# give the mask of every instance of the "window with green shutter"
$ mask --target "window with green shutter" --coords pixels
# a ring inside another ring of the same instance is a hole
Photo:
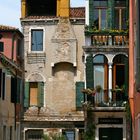
[[[82,92],[81,92],[83,88],[84,90],[84,82],[76,82],[76,108],[78,109],[82,108],[82,103],[84,100],[84,96]]]
[[[38,82],[38,106],[41,107],[44,105],[44,83],[42,82]]]
[[[42,82],[26,82],[25,84],[25,88],[24,103],[24,107],[34,106],[41,107],[44,105],[44,83]]]
[[[86,85],[87,87],[85,88],[93,88],[93,59],[92,55],[91,55],[87,57],[86,62]]]
[[[94,86],[94,83],[93,78],[94,80],[93,73],[93,56],[91,55],[87,57],[86,62],[86,88],[91,88],[91,90]],[[91,102],[93,101],[93,97],[91,95],[87,95],[86,99]]]

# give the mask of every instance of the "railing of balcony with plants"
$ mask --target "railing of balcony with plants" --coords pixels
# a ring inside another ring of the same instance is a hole
[[[102,90],[102,89],[97,91],[96,89],[84,89],[81,91],[89,97],[87,98],[91,100],[87,100],[88,104],[92,107],[124,107],[127,101],[127,97],[123,88],[116,87],[116,88],[111,90],[112,96],[111,94],[112,98],[110,100],[109,94],[109,90],[105,89],[106,90]],[[98,88],[100,87],[95,87]]]
[[[108,30],[109,29],[102,30],[98,30],[87,27],[85,29],[85,34],[86,36],[90,36],[91,38],[91,45],[96,46],[111,46],[115,47],[113,46],[118,47],[122,46],[124,47],[128,46],[128,39],[129,41],[128,34],[128,30],[110,30],[112,29]]]

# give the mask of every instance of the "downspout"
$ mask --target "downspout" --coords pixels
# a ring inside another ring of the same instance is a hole
[[[133,25],[134,20],[134,16],[133,13],[134,15],[133,11],[134,7],[133,6],[134,0],[129,0],[129,99],[131,114],[133,123],[134,121],[134,84],[135,86],[134,81],[134,23]]]

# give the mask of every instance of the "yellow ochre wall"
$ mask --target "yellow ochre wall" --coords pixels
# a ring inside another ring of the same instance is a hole
[[[69,17],[69,12],[70,4],[70,0],[57,0],[57,11],[56,15],[59,17]],[[27,9],[26,0],[21,0],[21,18],[25,18],[27,14]]]

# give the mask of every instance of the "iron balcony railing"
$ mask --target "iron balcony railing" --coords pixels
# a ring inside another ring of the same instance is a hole
[[[111,100],[108,93],[108,90],[104,90],[103,92],[97,93],[93,95],[87,95],[92,97],[90,97],[91,100],[89,101],[92,107],[124,107],[127,101],[127,97],[125,93],[121,91],[117,91],[116,93],[116,91],[112,91],[112,95]]]

